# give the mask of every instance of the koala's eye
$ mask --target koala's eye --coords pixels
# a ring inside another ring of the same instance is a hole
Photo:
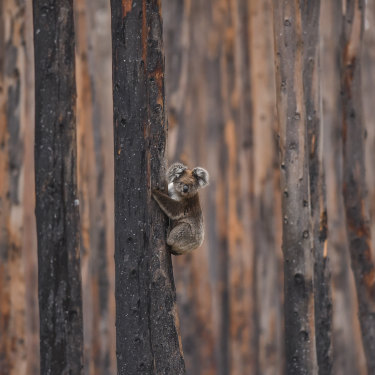
[[[184,185],[183,187],[183,191],[184,193],[188,192],[189,189],[188,185]]]

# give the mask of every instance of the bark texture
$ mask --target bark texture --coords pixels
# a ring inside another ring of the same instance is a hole
[[[0,3],[0,302],[0,372],[11,375],[26,375],[27,348],[25,342],[26,322],[25,275],[23,256],[23,240],[22,236],[24,204],[22,177],[23,169],[24,145],[23,135],[24,131],[24,120],[26,108],[25,97],[25,68],[26,62],[25,39],[25,16],[26,6],[24,1],[5,0]]]
[[[373,354],[375,350],[375,271],[372,251],[370,226],[368,220],[368,214],[365,199],[366,192],[365,185],[364,150],[365,128],[363,124],[363,105],[361,91],[361,61],[360,63],[364,22],[364,1],[359,0],[347,1],[343,11],[344,15],[342,36],[341,65],[341,89],[343,101],[342,115],[343,163],[343,193],[350,255],[352,268],[356,285],[359,310],[359,318],[362,334],[363,344],[367,363],[368,373],[375,373],[375,358]]]
[[[311,249],[313,235],[310,217],[311,202],[310,197],[309,174],[309,150],[307,130],[309,120],[306,103],[312,102],[311,93],[304,92],[304,77],[302,73],[308,73],[305,56],[309,51],[303,33],[306,27],[307,17],[311,17],[305,3],[285,0],[281,2],[274,0],[274,19],[277,105],[279,128],[282,204],[283,225],[284,285],[285,300],[284,305],[285,316],[286,370],[287,374],[311,374],[317,372],[315,338],[313,279],[313,258]]]
[[[323,143],[323,124],[321,102],[321,71],[319,43],[320,35],[320,0],[308,3],[301,3],[302,16],[304,53],[303,58],[303,82],[306,116],[306,124],[308,135],[309,165],[309,182],[311,206],[312,236],[312,241],[314,260],[314,301],[315,323],[316,346],[318,370],[319,374],[331,374],[332,368],[332,348],[331,337],[332,315],[332,306],[330,270],[327,246],[328,229],[325,174],[323,159],[324,150]]]
[[[167,134],[167,125],[165,119],[164,90],[164,63],[160,1],[148,0],[137,1],[127,0],[111,0],[112,18],[113,86],[114,116],[115,180],[115,243],[117,356],[118,374],[185,374],[185,368],[178,328],[178,320],[175,288],[173,278],[171,258],[166,248],[166,218],[158,206],[151,198],[151,188],[165,188],[165,149]]]
[[[82,373],[83,361],[83,338],[79,238],[79,202],[77,190],[76,145],[76,105],[74,28],[72,0],[55,1],[35,0],[33,6],[35,57],[35,160],[36,206],[38,249],[41,368],[41,374]]]

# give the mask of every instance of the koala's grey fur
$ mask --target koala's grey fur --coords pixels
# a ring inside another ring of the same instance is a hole
[[[167,238],[167,243],[171,249],[171,253],[178,255],[184,254],[193,250],[203,244],[204,234],[203,217],[199,199],[198,190],[208,185],[209,181],[209,176],[207,171],[201,167],[197,167],[191,170],[181,163],[175,163],[167,170],[168,191],[168,195],[158,190],[153,190],[153,196],[163,211],[172,221],[171,230]]]

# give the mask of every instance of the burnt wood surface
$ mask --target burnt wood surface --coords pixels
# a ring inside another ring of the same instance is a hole
[[[303,84],[305,101],[309,159],[309,180],[311,207],[312,233],[312,244],[314,259],[314,307],[317,362],[319,375],[331,374],[332,368],[332,345],[331,341],[332,315],[332,302],[330,280],[330,272],[327,245],[328,228],[325,177],[323,158],[323,126],[320,83],[321,67],[319,55],[320,25],[320,1],[315,1],[302,4],[303,40],[304,45],[303,64]]]
[[[73,6],[72,0],[51,1],[47,0],[34,0],[33,5],[35,68],[35,159],[36,211],[37,226],[40,328],[41,374],[61,374],[65,373],[78,374],[82,373],[83,357],[83,338],[79,238],[79,203],[77,191],[76,144],[76,102]]]
[[[164,63],[161,10],[160,1],[150,0],[135,1],[129,0],[111,0],[112,20],[113,88],[114,116],[115,196],[115,284],[116,306],[116,339],[118,374],[185,374],[185,367],[179,334],[175,287],[173,279],[171,258],[166,247],[166,229],[167,219],[155,201],[151,199],[151,188],[166,188],[165,177],[165,150],[167,134],[167,125],[165,117],[164,86]]]
[[[306,62],[304,58],[307,48],[303,33],[307,17],[312,17],[304,3],[286,0],[281,2],[274,0],[274,18],[276,85],[279,132],[282,202],[283,228],[282,246],[284,257],[284,291],[286,374],[312,374],[317,372],[316,357],[314,319],[313,272],[312,239],[313,234],[310,216],[311,206],[309,180],[309,153],[307,127],[308,123],[308,115],[306,105],[311,99],[309,93],[304,93],[304,80],[303,71],[306,75]]]

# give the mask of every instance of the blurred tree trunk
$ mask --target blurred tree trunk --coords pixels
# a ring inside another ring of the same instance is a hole
[[[112,23],[113,83],[114,117],[115,176],[115,258],[116,280],[116,334],[118,374],[157,373],[185,374],[185,368],[178,328],[178,319],[171,259],[165,245],[166,229],[166,218],[155,202],[151,200],[151,189],[157,187],[166,188],[165,179],[165,161],[164,156],[167,134],[164,103],[164,63],[160,1],[143,0],[139,2],[111,0]]]
[[[302,4],[303,43],[304,47],[303,64],[303,84],[305,101],[306,121],[308,136],[309,164],[309,182],[311,206],[312,234],[312,242],[314,258],[314,303],[316,346],[318,370],[319,375],[331,374],[332,368],[332,349],[331,338],[332,316],[332,304],[329,261],[327,247],[327,237],[328,233],[326,192],[325,173],[323,159],[323,128],[320,85],[321,79],[321,73],[319,53],[320,25],[320,1]]]
[[[34,77],[34,49],[33,26],[33,6],[32,2],[26,1],[26,20],[25,24],[26,56],[25,73],[26,77],[25,98],[26,103],[25,130],[23,135],[24,141],[24,184],[23,182],[24,211],[23,246],[25,250],[23,253],[25,268],[25,285],[27,286],[26,301],[26,324],[27,330],[25,339],[27,348],[27,364],[26,375],[36,375],[40,374],[40,348],[39,344],[40,340],[39,323],[38,288],[38,267],[37,244],[36,222],[35,211],[35,182],[34,159],[35,113],[35,103],[34,96],[35,92]]]
[[[280,372],[284,364],[284,345],[282,328],[283,324],[282,299],[282,283],[281,218],[280,175],[277,151],[275,145],[274,135],[276,128],[274,55],[273,44],[272,0],[255,0],[250,2],[250,17],[249,21],[250,35],[250,50],[251,88],[253,139],[253,156],[254,174],[252,179],[254,188],[254,209],[252,219],[253,223],[254,269],[255,327],[256,374],[267,375],[272,375]]]
[[[362,78],[361,82],[364,113],[364,122],[367,136],[365,144],[366,148],[365,160],[366,172],[366,185],[368,189],[367,203],[370,209],[370,217],[372,245],[373,256],[375,256],[375,168],[373,167],[375,164],[375,119],[373,115],[373,111],[375,80],[375,0],[366,0],[365,25],[363,40],[363,44],[361,60]]]
[[[0,372],[8,375],[21,375],[26,374],[27,366],[27,352],[25,342],[26,325],[25,274],[23,258],[23,243],[22,239],[24,206],[23,185],[22,181],[23,169],[24,144],[23,139],[26,111],[25,90],[26,84],[25,69],[26,65],[25,36],[25,1],[4,0],[0,4],[0,302]]]
[[[313,260],[311,249],[313,234],[310,219],[310,210],[311,204],[309,190],[309,149],[307,133],[308,120],[305,105],[313,99],[304,92],[303,76],[302,72],[306,72],[306,62],[304,58],[307,46],[303,33],[306,27],[306,17],[310,16],[304,6],[299,3],[286,0],[282,2],[274,1],[274,21],[277,105],[278,113],[281,159],[281,187],[283,194],[282,202],[284,270],[286,367],[288,374],[311,374],[317,371],[314,322],[313,271]]]
[[[364,149],[365,128],[362,122],[363,114],[362,115],[363,106],[361,88],[361,52],[364,22],[364,1],[360,0],[347,1],[343,11],[344,15],[342,36],[341,86],[343,100],[342,117],[343,158],[343,192],[351,263],[356,285],[359,310],[359,318],[368,371],[369,374],[375,373],[375,272],[371,246],[371,235],[365,202],[366,189],[365,188]]]
[[[85,374],[109,374],[114,372],[111,350],[109,331],[109,287],[107,253],[107,237],[109,233],[106,217],[107,213],[106,196],[104,189],[104,177],[106,169],[104,163],[103,136],[97,133],[101,124],[100,117],[100,109],[108,100],[103,103],[95,103],[93,96],[96,92],[95,79],[91,74],[89,58],[94,59],[94,54],[89,52],[94,48],[99,48],[98,44],[93,44],[89,27],[89,18],[88,5],[85,0],[76,0],[75,5],[75,22],[77,26],[77,52],[76,56],[77,78],[77,125],[79,178],[81,225],[81,242],[83,293],[85,356]],[[111,89],[110,80],[106,85]],[[106,30],[110,34],[110,24]],[[98,105],[99,109],[94,110],[94,106]],[[112,144],[107,146],[112,149]]]
[[[347,237],[345,231],[345,217],[343,209],[342,188],[342,140],[340,136],[341,130],[341,112],[342,104],[340,92],[340,73],[337,65],[341,58],[340,45],[340,36],[342,24],[342,2],[340,0],[331,2],[322,2],[321,9],[321,88],[323,103],[322,119],[324,126],[324,150],[326,171],[327,197],[328,221],[329,234],[327,247],[332,271],[333,319],[332,337],[333,347],[333,362],[332,373],[347,375],[365,373],[362,364],[364,358],[358,323],[356,316],[357,306],[353,280],[349,264]]]
[[[35,122],[35,164],[36,186],[36,208],[38,247],[41,374],[70,372],[76,374],[82,373],[83,360],[82,356],[83,346],[82,309],[79,240],[79,203],[77,191],[76,150],[76,115],[75,56],[73,9],[71,0],[52,2],[44,0],[34,0],[33,5],[35,55],[35,95],[36,99]]]
[[[88,67],[90,75],[93,105],[92,122],[93,129],[96,190],[96,197],[93,203],[94,209],[91,214],[93,226],[89,228],[92,239],[93,249],[90,268],[94,279],[93,297],[94,313],[92,324],[93,332],[92,338],[96,343],[94,353],[100,352],[99,358],[101,363],[97,373],[116,373],[115,306],[114,290],[115,286],[115,276],[113,251],[114,247],[114,201],[113,197],[114,181],[113,154],[106,151],[113,148],[113,113],[112,90],[112,64],[110,3],[106,0],[85,0],[88,26]],[[94,330],[99,330],[101,334],[96,334]]]

